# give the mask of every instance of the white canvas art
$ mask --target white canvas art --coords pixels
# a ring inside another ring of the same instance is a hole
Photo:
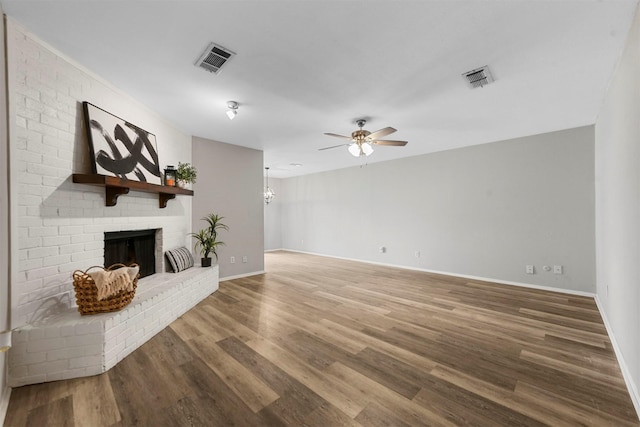
[[[91,152],[93,173],[104,175],[116,176],[125,179],[161,185],[162,181],[159,164],[155,135],[144,130],[85,101],[83,104],[88,138]]]

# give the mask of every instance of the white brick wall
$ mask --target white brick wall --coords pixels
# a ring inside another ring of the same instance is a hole
[[[8,59],[9,103],[13,226],[17,228],[17,243],[12,253],[12,327],[36,323],[75,304],[71,276],[73,271],[103,264],[103,232],[110,231],[162,228],[162,245],[165,249],[192,244],[186,234],[191,231],[191,197],[182,196],[170,201],[165,209],[158,209],[158,196],[134,191],[120,197],[116,207],[105,207],[104,188],[71,183],[72,173],[89,173],[91,169],[82,113],[81,101],[88,101],[132,122],[156,135],[161,167],[191,160],[191,138],[177,130],[154,113],[88,71],[57,53],[9,19],[8,24]],[[89,359],[77,360],[77,369],[82,370]],[[25,374],[33,378],[41,378],[42,373],[34,371]],[[163,268],[163,258],[159,257],[159,267]]]
[[[36,383],[94,375],[108,370],[218,288],[218,266],[210,268],[193,267],[178,274],[169,273],[157,274],[139,280],[136,296],[130,305],[119,312],[82,316],[74,309],[67,309],[43,321],[23,326],[13,331],[13,345],[9,353],[9,385],[13,387]]]

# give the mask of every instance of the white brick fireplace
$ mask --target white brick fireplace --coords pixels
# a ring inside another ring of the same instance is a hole
[[[82,115],[82,101],[88,101],[155,134],[161,166],[191,161],[191,137],[182,133],[147,108],[102,80],[96,75],[73,62],[38,40],[10,19],[7,24],[8,40],[8,70],[9,92],[12,242],[11,265],[12,269],[11,308],[12,328],[28,329],[48,322],[73,309],[75,302],[71,276],[73,271],[103,264],[104,232],[161,228],[161,250],[192,244],[186,234],[191,231],[191,197],[180,195],[169,201],[166,208],[159,209],[157,195],[133,191],[119,197],[115,207],[105,207],[104,187],[72,183],[72,173],[90,173],[89,153]],[[16,344],[25,343],[25,348],[30,348],[34,359],[51,357],[53,350],[27,343],[30,337],[29,333],[16,337]],[[55,332],[42,332],[61,335],[71,333],[78,335],[77,341],[81,342],[93,323],[88,326],[61,327]],[[165,258],[161,257],[160,268],[164,271]],[[40,332],[32,332],[35,340]],[[89,339],[87,345],[97,345]]]

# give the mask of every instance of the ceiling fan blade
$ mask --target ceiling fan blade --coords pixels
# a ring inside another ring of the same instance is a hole
[[[384,146],[405,146],[408,142],[409,141],[389,140],[376,140],[371,142],[372,144]]]
[[[347,139],[351,140],[353,138],[350,136],[346,136],[333,133],[324,133],[325,135],[330,136],[341,138]]]
[[[371,141],[373,141],[390,134],[396,132],[396,129],[392,127],[387,127],[382,129],[381,129],[370,134],[366,137],[366,140]]]
[[[351,145],[349,144],[339,144],[334,146],[326,147],[318,149],[318,151],[321,151],[336,148]]]

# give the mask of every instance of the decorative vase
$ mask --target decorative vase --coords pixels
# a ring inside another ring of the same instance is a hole
[[[212,259],[210,258],[201,258],[201,266],[204,267],[210,267],[212,262]]]

